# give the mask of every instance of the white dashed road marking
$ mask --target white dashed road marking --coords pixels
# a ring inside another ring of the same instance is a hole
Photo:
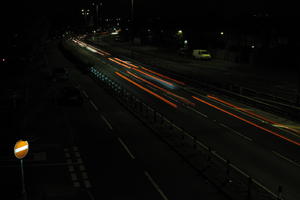
[[[119,141],[123,147],[132,159],[135,159],[134,155],[131,153],[127,146],[122,140],[121,138],[118,138]]]
[[[155,181],[153,179],[147,171],[144,171],[144,173],[145,175],[154,187],[164,200],[168,200],[168,198],[166,196]]]

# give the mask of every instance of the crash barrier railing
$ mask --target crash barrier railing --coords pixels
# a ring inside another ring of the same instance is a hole
[[[224,158],[218,153],[209,147],[200,142],[195,135],[192,135],[186,132],[183,128],[179,127],[173,123],[165,116],[154,108],[149,106],[139,98],[132,94],[118,83],[102,72],[100,67],[95,66],[90,68],[90,73],[92,78],[118,99],[125,107],[136,116],[147,126],[153,130],[156,134],[184,159],[187,163],[201,174],[205,178],[213,184],[230,198],[236,200],[277,200],[286,199],[283,195],[282,188],[280,185],[276,194],[264,186],[256,180],[240,169],[228,160]]]

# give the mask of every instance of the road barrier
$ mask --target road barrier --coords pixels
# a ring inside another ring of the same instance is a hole
[[[154,108],[149,106],[139,98],[132,94],[118,83],[114,81],[107,75],[101,71],[101,66],[96,66],[88,68],[92,78],[114,96],[131,112],[143,122],[147,126],[153,130],[159,138],[160,138],[171,147],[174,151],[180,155],[183,160],[187,162],[190,166],[196,170],[206,179],[214,185],[225,194],[232,199],[237,200],[281,200],[286,199],[285,195],[282,191],[282,187],[280,185],[276,194],[252,177],[225,158],[215,151],[201,142],[196,136],[186,132],[183,128],[179,127],[173,123],[165,116]]]

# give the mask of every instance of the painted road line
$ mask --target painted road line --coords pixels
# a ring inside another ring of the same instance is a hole
[[[98,108],[92,100],[89,100],[90,104],[93,106],[96,111],[100,110]]]
[[[272,151],[274,154],[283,159],[298,167],[300,167],[300,164],[299,164],[292,160],[286,157],[275,151]]]
[[[234,165],[232,164],[229,165],[241,174],[245,176],[247,178],[251,177],[250,176],[240,169]]]
[[[82,90],[82,92],[87,99],[89,99],[89,97],[85,90]]]
[[[300,142],[295,141],[285,136],[271,130],[255,123],[248,120],[230,112],[214,105],[204,100],[199,98],[200,97],[191,96],[195,99],[199,101],[216,109],[229,115],[242,121],[259,129],[269,133],[275,136],[285,140],[298,146],[300,146]]]
[[[161,196],[164,200],[168,200],[168,199],[164,193],[160,188],[157,183],[156,183],[147,171],[144,171],[145,176],[146,176],[151,183]]]
[[[204,117],[207,118],[208,118],[208,116],[195,109],[191,107],[187,106],[189,109]]]
[[[219,125],[225,128],[234,133],[247,140],[252,142],[253,140],[253,139],[246,136],[233,129],[226,125],[222,123],[219,123]]]
[[[101,118],[106,124],[109,128],[111,130],[113,130],[113,128],[109,121],[104,117],[106,116],[101,115]]]
[[[90,190],[86,190],[87,193],[90,199],[91,200],[95,200],[95,199]]]
[[[199,141],[197,139],[196,143],[200,145],[201,146],[203,146],[201,147],[207,150],[209,150],[209,148],[205,145]]]
[[[268,189],[263,185],[259,182],[257,180],[253,179],[253,182],[262,188],[270,194],[277,199],[278,199],[278,195],[274,194],[273,192]]]
[[[118,137],[118,140],[129,155],[132,159],[135,159],[134,155],[133,155],[127,146],[122,140],[122,139]]]
[[[212,151],[213,156],[214,155],[224,162],[226,162],[228,161],[221,156],[215,151]]]

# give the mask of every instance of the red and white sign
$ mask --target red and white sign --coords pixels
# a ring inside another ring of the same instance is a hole
[[[17,158],[20,159],[24,158],[27,154],[29,150],[29,145],[27,141],[20,140],[15,144],[14,149],[14,153]]]

